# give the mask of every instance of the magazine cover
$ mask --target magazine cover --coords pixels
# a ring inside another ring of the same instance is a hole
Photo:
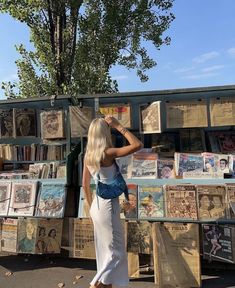
[[[4,181],[0,181],[0,216],[7,216],[9,207],[11,192],[11,182]]]
[[[37,181],[21,180],[22,181],[17,182],[19,181],[12,182],[12,190],[11,197],[10,206],[8,214],[10,216],[33,216],[34,212],[35,206],[37,187]]]
[[[130,167],[132,159],[132,155],[127,155],[127,156],[116,158],[116,163],[118,164],[120,171],[122,175],[125,179],[129,178],[128,176],[130,173],[130,168],[132,167]]]
[[[158,159],[157,160],[157,178],[162,179],[166,179],[175,178],[174,164],[174,160]]]
[[[205,153],[202,153],[204,165],[204,171],[207,172],[214,173],[212,172],[229,173],[230,171],[229,166],[229,162],[230,158],[228,154],[219,154],[207,152],[203,152]]]
[[[202,152],[206,150],[205,142],[205,138],[204,131],[201,129],[180,129],[180,151],[183,152]]]
[[[18,220],[18,224],[17,243],[17,252],[20,253],[24,253],[35,254],[36,238],[38,223],[38,219],[34,218],[19,218]]]
[[[51,254],[60,253],[61,249],[62,231],[63,223],[63,219],[42,219],[38,218],[38,224],[36,238],[35,249],[35,253],[38,254]]]
[[[18,219],[4,218],[2,224],[2,239],[1,241],[2,251],[16,253],[17,251],[17,225]]]
[[[144,254],[151,254],[152,252],[152,242],[151,223],[150,223],[146,221],[137,223],[137,222],[128,221],[126,224],[127,224],[127,252],[139,253]]]
[[[228,263],[234,263],[233,247],[234,243],[233,244],[234,234],[234,230],[235,229],[230,226],[226,225],[208,224],[204,224],[203,226],[202,224],[203,252],[203,258],[209,260],[209,262],[214,261],[220,261]]]
[[[65,184],[63,183],[41,183],[37,200],[36,211],[35,216],[44,217],[62,218],[64,214],[65,201],[66,197],[66,191]]]
[[[155,153],[137,153],[139,152],[132,154],[132,160],[131,167],[130,172],[131,170],[131,178],[134,179],[156,179],[157,177],[157,154]]]
[[[74,245],[73,249],[75,258],[92,259],[96,259],[94,241],[94,232],[93,225],[91,219],[74,219],[74,242],[73,240]]]
[[[65,137],[64,128],[64,111],[62,110],[52,110],[48,111],[43,111],[40,113],[41,125],[41,135],[42,139],[48,139],[63,138]]]
[[[155,283],[157,283],[159,287],[197,287],[201,287],[201,272],[200,257],[199,234],[199,225],[192,223],[153,223],[153,242],[158,244],[153,246],[153,253],[155,276]]]
[[[177,151],[174,155],[175,161],[175,171],[177,176],[183,176],[183,172],[203,172],[203,158],[201,155],[182,153],[177,153]]]
[[[13,115],[13,109],[1,109],[0,112],[0,126],[1,138],[10,138],[14,137],[14,132]]]
[[[161,101],[156,101],[150,104],[141,104],[139,107],[140,111],[140,115],[139,120],[140,118],[140,133],[148,134],[149,133],[161,133],[161,110],[160,104],[161,106]]]
[[[79,106],[69,106],[70,120],[71,133],[71,137],[82,137],[87,135],[88,129],[91,122],[93,118],[93,107],[86,107],[84,106],[80,108]]]
[[[14,108],[14,113],[15,129],[15,133],[16,137],[36,137],[36,113],[35,109],[18,109]]]
[[[141,219],[151,219],[160,218],[164,217],[164,202],[163,187],[158,185],[139,185],[138,188],[138,218]]]
[[[137,193],[138,187],[136,184],[132,184],[131,183],[127,184],[128,189],[129,201],[126,201],[125,196],[123,193],[119,199],[120,207],[121,219],[137,219],[138,213],[137,215],[138,207],[137,200],[138,198]]]
[[[198,210],[199,220],[209,220],[226,219],[227,217],[226,191],[226,186],[224,185],[197,185],[196,188],[197,188],[198,200],[199,209]]]
[[[193,219],[195,220],[198,219],[197,210],[196,193],[196,189],[195,185],[183,184],[179,185],[164,185],[165,195],[165,196],[166,217],[172,218]]]
[[[119,121],[121,125],[127,128],[131,128],[131,108],[130,104],[122,104],[116,103],[118,104],[106,105],[101,105],[99,108],[100,113],[104,115],[110,115],[114,117]]]

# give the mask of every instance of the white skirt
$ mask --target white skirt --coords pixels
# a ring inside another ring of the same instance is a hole
[[[98,196],[96,196],[93,201],[91,206],[90,213],[94,226],[94,232],[96,256],[97,272],[90,284],[93,285],[98,281],[106,285],[111,284],[116,287],[123,287],[128,286],[129,280],[128,275],[127,252],[126,254],[124,233],[120,218],[120,211],[119,200],[118,198],[110,199],[104,199]]]

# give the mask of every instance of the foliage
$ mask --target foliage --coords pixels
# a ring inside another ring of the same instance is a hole
[[[52,0],[0,0],[0,12],[9,14],[16,19],[26,24],[30,29],[30,40],[34,45],[35,51],[27,51],[23,45],[16,47],[22,58],[16,61],[19,83],[1,83],[7,97],[29,97],[49,95],[87,93],[106,93],[118,91],[117,81],[111,79],[110,70],[113,66],[118,64],[123,65],[129,69],[135,69],[141,81],[148,81],[146,71],[156,65],[155,61],[150,58],[144,45],[149,40],[158,50],[164,44],[168,45],[170,41],[169,37],[163,35],[175,17],[170,11],[175,0]]]

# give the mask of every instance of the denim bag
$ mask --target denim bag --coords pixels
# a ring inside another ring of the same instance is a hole
[[[128,188],[124,179],[119,169],[119,167],[116,162],[115,160],[114,162],[115,164],[117,169],[117,173],[112,183],[110,184],[108,184],[100,182],[100,177],[98,172],[97,175],[97,182],[96,191],[97,195],[104,199],[112,199],[117,197],[124,193],[125,195],[126,200],[129,200],[128,193]]]

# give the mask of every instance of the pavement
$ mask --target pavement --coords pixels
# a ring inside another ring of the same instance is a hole
[[[89,283],[95,274],[96,270],[95,260],[85,260],[58,256],[34,255],[22,255],[0,255],[0,288],[56,288],[60,287],[69,288],[89,288]],[[212,268],[214,269],[202,269],[202,287],[213,288],[230,288],[235,287],[235,271],[231,270],[218,269]],[[153,273],[141,274],[141,277],[137,279],[131,279],[129,288],[155,288]]]

